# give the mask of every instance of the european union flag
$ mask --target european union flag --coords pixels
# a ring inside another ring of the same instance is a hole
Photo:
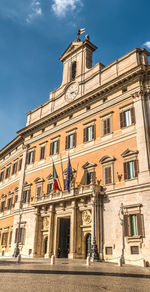
[[[74,176],[73,175],[72,167],[71,166],[70,158],[68,155],[68,165],[67,170],[66,183],[66,187],[68,191],[69,193],[70,191],[71,183],[73,179]]]

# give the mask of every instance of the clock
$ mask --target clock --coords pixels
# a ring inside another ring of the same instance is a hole
[[[67,88],[65,96],[66,101],[69,102],[73,101],[76,96],[77,96],[79,87],[77,83],[74,83],[72,84]]]

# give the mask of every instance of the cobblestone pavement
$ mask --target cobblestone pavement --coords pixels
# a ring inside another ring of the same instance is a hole
[[[91,266],[87,267],[85,261],[81,260],[65,260],[57,259],[55,265],[51,266],[49,260],[43,260],[23,259],[21,263],[17,264],[14,259],[9,260],[0,259],[0,291],[3,292],[21,292],[40,292],[38,291],[47,292],[97,292],[101,291],[124,292],[150,292],[150,268],[145,268],[130,266],[117,267],[117,265],[108,263],[93,263]]]

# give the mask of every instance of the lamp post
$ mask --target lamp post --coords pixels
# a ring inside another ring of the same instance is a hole
[[[94,184],[93,189],[93,200],[92,204],[93,216],[93,229],[92,244],[90,254],[91,257],[93,261],[95,260],[99,260],[98,248],[97,248],[95,230],[96,229],[95,226],[96,228],[95,223],[96,225],[95,220],[95,215],[96,201],[95,186]]]
[[[120,223],[122,227],[122,250],[121,257],[121,261],[124,265],[125,262],[124,253],[125,246],[124,233],[124,210],[123,203],[121,203],[119,212],[118,216],[119,214]]]

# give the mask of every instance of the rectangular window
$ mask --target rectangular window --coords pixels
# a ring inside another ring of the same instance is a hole
[[[37,186],[36,193],[37,197],[39,197],[41,195],[42,191],[42,187],[41,186]]]
[[[16,195],[14,200],[14,204],[16,204],[18,199],[18,195]]]
[[[35,150],[31,150],[33,151],[28,152],[27,159],[27,164],[31,164],[34,163],[35,157]]]
[[[8,200],[7,209],[10,210],[12,206],[12,198],[9,198]]]
[[[10,165],[8,168],[7,166],[6,172],[5,179],[9,178],[10,174],[10,167],[11,169]]]
[[[76,146],[76,133],[72,133],[74,134],[71,134],[67,136],[66,137],[65,149],[70,149]]]
[[[120,126],[121,128],[131,126],[129,125],[135,124],[135,114],[134,107],[133,107],[129,109],[121,112],[120,115]]]
[[[48,183],[47,186],[47,194],[49,194],[53,189],[53,183]]]
[[[105,250],[106,255],[112,255],[112,247],[106,247]]]
[[[143,215],[139,213],[135,214],[124,215],[124,232],[125,236],[133,237],[140,236],[144,236],[143,219]]]
[[[93,140],[94,138],[95,140],[96,134],[96,127],[97,126],[94,125],[84,128],[84,132],[83,135],[84,133],[83,140],[84,142],[88,142]]]
[[[25,190],[23,193],[23,203],[28,203],[30,200],[30,190]]]
[[[59,140],[55,141],[50,144],[50,155],[54,155],[59,153]]]
[[[12,169],[12,175],[14,175],[17,171],[17,162],[18,161],[14,162]]]
[[[137,223],[138,225],[137,220],[137,215],[130,215],[130,227],[131,231],[130,229],[131,233],[131,236],[137,236],[138,234],[138,227]]]
[[[21,158],[20,157],[19,164],[18,171],[20,171],[22,167],[22,163],[23,159]]]
[[[12,231],[10,231],[9,238],[9,245],[11,245],[12,237]]]
[[[1,244],[7,246],[8,232],[4,232],[2,235],[2,240]]]
[[[19,228],[21,229],[17,228],[16,227],[15,239],[15,243],[17,243],[17,242],[23,245],[24,243],[25,245],[25,228]]]
[[[4,212],[5,208],[5,201],[2,201],[1,204],[1,212]]]
[[[96,177],[95,171],[88,171],[86,170],[84,175],[85,177],[85,184],[87,185],[91,184],[95,182],[95,175]]]
[[[134,161],[125,162],[124,165],[124,178],[125,180],[134,178],[138,176],[138,161],[136,160],[132,160]]]
[[[104,170],[104,178],[105,184],[111,184],[112,183],[112,179],[111,166],[107,166],[109,167],[105,167]]]
[[[103,119],[102,122],[102,134],[103,136],[111,133],[111,125],[110,116],[109,118]]]
[[[139,254],[139,246],[131,246],[131,254]]]
[[[45,146],[41,146],[40,151],[40,160],[45,159]]]
[[[2,170],[0,174],[0,182],[2,182],[4,178],[4,170]]]

